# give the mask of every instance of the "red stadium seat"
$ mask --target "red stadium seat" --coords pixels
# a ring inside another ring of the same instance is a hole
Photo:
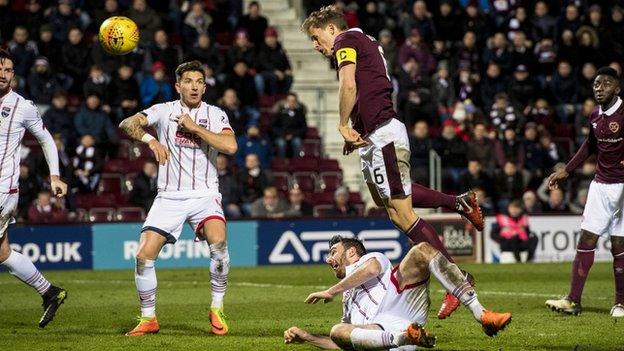
[[[311,192],[315,191],[316,187],[316,174],[312,172],[297,172],[293,174],[293,187],[295,183],[303,192]]]
[[[321,156],[321,144],[320,140],[311,139],[307,139],[303,141],[303,142],[301,151],[300,156],[305,157],[311,157],[320,158]]]
[[[130,155],[132,160],[151,158],[153,158],[153,153],[149,147],[148,144],[141,142],[135,142],[132,146],[130,150]]]
[[[337,160],[335,159],[320,159],[318,162],[318,172],[335,171],[341,171],[341,169]]]
[[[95,207],[111,207],[116,205],[116,195],[107,193],[103,193],[98,195],[94,194],[76,194],[76,206],[82,208],[89,209]]]
[[[122,181],[122,177],[120,174],[112,173],[103,173],[98,188],[98,193],[122,194],[123,190]]]
[[[279,191],[283,193],[288,192],[289,188],[291,184],[291,178],[289,174],[284,172],[275,172],[272,174],[273,180],[272,184],[279,190],[277,191]]]
[[[290,168],[291,172],[316,172],[318,169],[318,159],[310,157],[300,157],[298,158],[294,158],[290,160]]]
[[[306,132],[305,139],[320,139],[320,136],[317,128],[313,127],[308,127]]]
[[[326,172],[322,172],[319,176],[320,180],[320,184],[319,191],[334,191],[342,185],[343,176],[341,172],[331,171]]]
[[[112,173],[119,173],[123,174],[128,172],[128,168],[127,165],[129,162],[128,160],[114,159],[110,160],[108,160],[104,162],[103,172]]]
[[[329,204],[333,203],[334,199],[334,193],[332,192],[321,192],[319,193],[313,193],[312,196],[312,203],[316,205],[321,204]]]
[[[349,201],[349,202],[354,203],[363,203],[361,196],[359,192],[350,192]]]
[[[368,209],[367,216],[370,217],[387,217],[387,213],[385,208],[381,207],[372,207]]]
[[[118,208],[116,217],[117,221],[130,222],[139,222],[144,221],[146,216],[145,212],[142,208],[138,207],[122,207]]]
[[[114,208],[108,207],[98,207],[96,208],[92,208],[89,212],[89,221],[92,222],[110,222],[114,221],[114,215],[115,211]]]
[[[320,205],[315,205],[313,208],[313,216],[316,217],[328,217],[329,215],[330,210],[332,209],[333,205],[326,204],[322,204]]]
[[[271,164],[270,166],[273,171],[280,172],[289,172],[290,170],[290,163],[289,159],[283,158],[274,158],[271,160]]]
[[[122,159],[126,160],[130,159],[131,152],[132,142],[128,140],[120,140],[119,143],[117,154],[117,159]]]

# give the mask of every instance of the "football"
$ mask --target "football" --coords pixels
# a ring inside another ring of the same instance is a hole
[[[138,28],[135,22],[129,18],[121,16],[107,18],[101,25],[99,31],[99,42],[107,53],[114,55],[123,55],[128,53],[134,49],[137,45],[140,37]]]

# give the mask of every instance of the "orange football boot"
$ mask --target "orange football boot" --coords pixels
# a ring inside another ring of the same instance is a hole
[[[209,316],[211,324],[211,333],[218,335],[224,335],[228,333],[229,329],[228,325],[225,319],[226,317],[224,313],[222,308],[211,308]]]
[[[157,320],[156,316],[152,317],[138,317],[139,323],[134,329],[130,331],[125,334],[127,336],[141,336],[149,334],[155,334],[159,332],[159,324]]]
[[[457,212],[463,216],[472,223],[475,228],[479,231],[483,231],[484,227],[484,218],[479,205],[476,193],[471,190],[467,192],[462,194],[456,197],[457,208]]]
[[[484,309],[481,319],[482,328],[486,334],[491,337],[495,336],[499,331],[504,329],[511,321],[512,317],[511,313],[499,313],[491,311],[485,310]]]
[[[436,336],[432,334],[427,333],[423,327],[415,322],[409,325],[405,333],[410,345],[414,345],[426,348],[433,348],[436,343]]]

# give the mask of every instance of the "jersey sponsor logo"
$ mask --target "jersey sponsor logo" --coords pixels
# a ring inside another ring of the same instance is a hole
[[[2,117],[8,117],[11,111],[11,107],[9,107],[5,106],[4,108],[3,106],[1,113]]]
[[[344,62],[351,62],[355,63],[356,62],[357,54],[354,48],[343,48],[339,49],[336,53],[336,57],[338,65],[342,64]]]
[[[616,133],[619,129],[620,127],[618,122],[610,122],[609,125],[609,129],[614,133]]]
[[[201,143],[201,138],[193,133],[180,130],[176,130],[175,145],[178,146],[188,148],[199,148]]]

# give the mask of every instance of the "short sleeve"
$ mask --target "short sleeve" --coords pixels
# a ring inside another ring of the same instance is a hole
[[[377,260],[381,266],[381,270],[380,275],[383,275],[385,271],[391,268],[391,263],[389,259],[384,255],[380,253],[376,252],[372,252],[365,255],[360,258],[361,262],[365,262],[372,258]]]
[[[214,133],[220,133],[226,130],[232,131],[232,128],[229,122],[229,119],[226,113],[222,109],[215,107],[211,106],[209,109],[210,113],[209,120],[210,118],[209,125],[209,130]]]
[[[153,126],[159,123],[162,119],[165,114],[167,105],[163,103],[159,103],[161,104],[156,104],[140,112],[141,113],[147,117],[148,121],[148,126]]]
[[[338,67],[340,68],[348,64],[355,64],[357,61],[357,41],[350,33],[346,33],[338,39],[335,43],[334,48],[335,57]]]

